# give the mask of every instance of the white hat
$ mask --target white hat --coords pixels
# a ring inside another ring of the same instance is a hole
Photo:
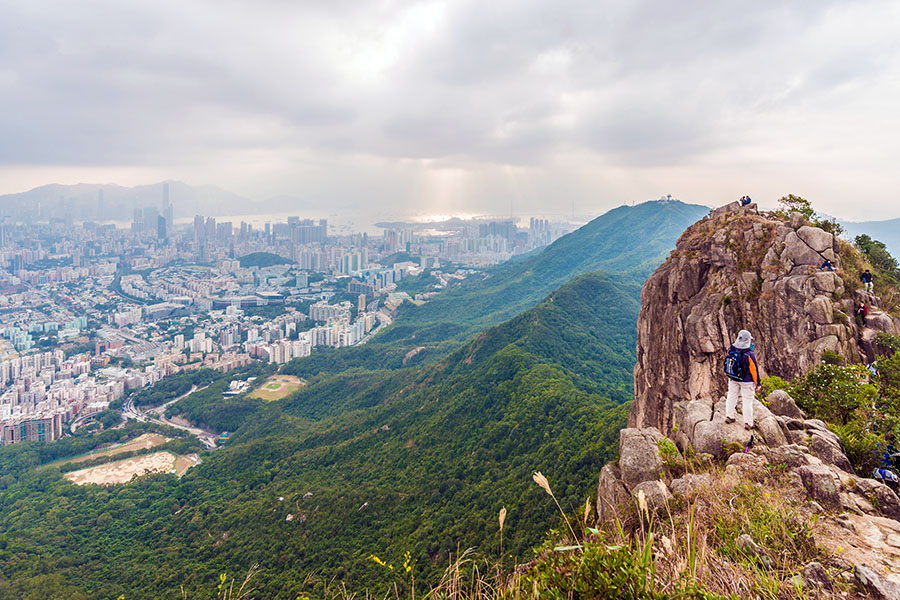
[[[750,332],[746,330],[741,330],[738,335],[734,343],[734,347],[738,349],[745,349],[749,348],[751,344],[752,336]]]

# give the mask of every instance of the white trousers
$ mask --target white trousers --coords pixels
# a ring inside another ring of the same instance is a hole
[[[753,403],[755,395],[755,383],[751,382],[738,382],[733,380],[729,380],[728,394],[726,400],[726,418],[736,418],[736,408],[739,395],[742,400],[742,412],[744,423],[752,427],[754,423],[753,418]]]
[[[874,286],[873,282],[864,282],[864,286],[866,291],[869,292],[873,292],[874,288]]]

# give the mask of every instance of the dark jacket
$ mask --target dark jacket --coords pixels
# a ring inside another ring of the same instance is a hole
[[[753,350],[754,346],[753,345],[748,349],[737,349],[740,353],[742,358],[743,364],[744,377],[742,381],[746,383],[752,382],[759,386],[759,372],[757,360]],[[734,348],[733,344],[729,350],[729,351]]]
[[[860,277],[861,281],[865,283],[869,283],[873,281],[873,276],[870,272],[865,272],[860,275]]]

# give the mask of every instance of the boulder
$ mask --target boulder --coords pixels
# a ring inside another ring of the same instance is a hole
[[[807,306],[807,313],[813,322],[819,324],[829,324],[833,322],[834,318],[834,309],[831,300],[825,296],[820,295],[814,298]]]
[[[829,465],[833,465],[846,472],[853,472],[852,466],[842,449],[839,439],[831,432],[824,432],[817,430],[810,430],[811,439],[808,446],[810,453],[818,458],[824,463]]]
[[[798,236],[796,232],[790,232],[785,239],[785,244],[781,256],[781,262],[789,270],[796,266],[810,266],[819,267],[823,261],[823,257],[815,251]]]
[[[709,474],[704,473],[702,474],[686,474],[682,477],[672,481],[669,487],[674,496],[678,496],[685,497],[704,487],[708,487],[711,483],[711,478]]]
[[[866,319],[866,326],[877,331],[892,334],[897,334],[897,329],[894,320],[887,314],[883,312],[875,312],[868,315]]]
[[[797,236],[801,239],[813,250],[818,253],[822,253],[826,250],[832,250],[834,242],[834,235],[816,227],[806,226],[802,226],[797,231]]]
[[[840,480],[829,467],[822,465],[807,465],[797,469],[808,495],[819,502],[827,508],[838,510],[842,508],[840,497]]]
[[[757,480],[761,480],[765,475],[768,464],[768,460],[764,457],[752,452],[739,452],[735,453],[728,457],[726,464],[725,473],[738,481]]]
[[[673,498],[666,485],[660,480],[654,481],[645,481],[635,486],[632,490],[632,496],[637,499],[640,492],[642,492],[647,503],[649,510],[654,511],[661,509]]]
[[[598,493],[596,507],[601,522],[612,522],[621,516],[623,508],[631,503],[631,497],[621,480],[621,474],[617,464],[611,463],[604,466],[601,470],[598,483]]]
[[[638,429],[634,428],[627,428],[620,431],[619,458],[619,467],[621,474],[621,479],[627,489],[633,491],[634,487],[643,482],[658,480],[663,472],[663,465],[659,453],[658,443],[664,437],[657,429],[651,428]]]
[[[817,292],[829,295],[834,294],[842,285],[836,274],[831,271],[817,271],[812,277],[813,284]],[[830,258],[833,262],[835,260]]]
[[[875,600],[900,600],[900,586],[885,579],[874,570],[864,565],[856,564],[853,569],[854,574],[854,578],[859,588],[866,592]]]
[[[759,432],[760,440],[754,439],[754,443],[761,441],[768,447],[776,447],[787,444],[787,439],[785,431],[777,418],[770,414],[758,417],[754,414],[756,430]]]
[[[796,404],[792,397],[785,390],[775,390],[768,395],[767,400],[769,410],[775,415],[781,416],[793,419],[802,420],[806,418],[805,414]]]
[[[790,225],[794,230],[798,229],[806,223],[806,220],[802,213],[796,212],[791,212],[789,220]]]
[[[856,491],[865,498],[878,507],[883,514],[887,517],[900,521],[900,500],[894,491],[890,489],[887,485],[874,479],[865,478],[857,480],[856,485]]]
[[[795,468],[811,464],[810,458],[804,447],[794,444],[786,444],[775,448],[771,448],[766,451],[766,455],[770,463],[774,466],[783,465],[788,468]]]
[[[713,219],[721,217],[730,213],[737,213],[741,208],[740,201],[734,201],[727,204],[712,210],[709,217]]]

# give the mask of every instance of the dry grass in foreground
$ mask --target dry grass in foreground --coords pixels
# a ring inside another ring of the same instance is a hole
[[[301,585],[308,591],[300,600],[410,600],[436,598],[444,600],[520,600],[533,599],[712,600],[722,598],[747,598],[763,600],[809,600],[828,597],[868,598],[854,588],[844,568],[828,549],[817,546],[811,532],[815,520],[801,498],[793,496],[780,473],[763,470],[748,478],[744,472],[738,477],[710,464],[707,481],[653,512],[640,492],[633,507],[626,509],[619,520],[608,526],[598,526],[591,501],[574,514],[562,514],[562,529],[555,531],[529,563],[502,568],[494,557],[483,557],[471,548],[454,553],[439,583],[424,591],[418,588],[409,561],[396,569],[374,556],[370,558],[392,572],[395,582],[381,593],[349,591],[342,582],[309,576]],[[834,586],[831,597],[804,585],[799,570],[812,561],[822,562]],[[535,482],[556,500],[548,479],[536,472]],[[244,582],[242,597],[254,598],[252,582]],[[742,535],[753,541],[752,546],[742,542]],[[501,510],[500,527],[506,515]]]

